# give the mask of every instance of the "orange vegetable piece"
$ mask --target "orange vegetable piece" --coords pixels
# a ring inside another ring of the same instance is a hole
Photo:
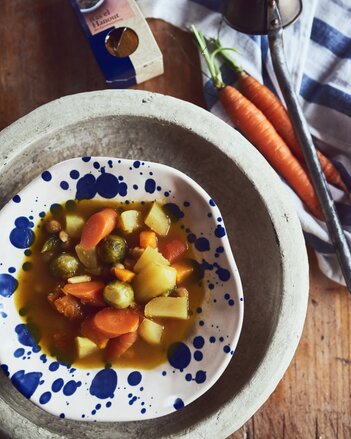
[[[92,318],[89,318],[82,323],[81,328],[81,334],[95,343],[99,349],[104,349],[107,345],[108,341],[108,337],[107,337],[98,330],[95,326]]]
[[[131,271],[124,268],[113,267],[114,275],[115,273],[116,278],[123,282],[131,282],[135,275],[135,273]]]
[[[98,307],[102,307],[107,306],[103,298],[103,291],[105,284],[101,282],[97,281],[90,281],[88,282],[84,282],[73,284],[67,284],[63,287],[63,291],[65,294],[69,294],[81,300],[82,303],[89,305]]]
[[[108,235],[113,231],[117,224],[118,216],[117,212],[111,208],[106,208],[92,215],[87,221],[84,226],[82,232],[80,245],[86,250],[93,248],[104,238]]]
[[[116,338],[110,339],[107,345],[105,353],[108,360],[112,361],[122,356],[136,341],[138,336],[137,331],[124,334]]]
[[[181,284],[183,282],[191,275],[194,270],[193,266],[185,262],[179,262],[173,264],[172,267],[176,269],[177,273],[176,276],[176,280],[177,284]]]
[[[128,309],[123,309],[105,308],[97,312],[93,318],[94,325],[98,330],[102,334],[109,338],[114,338],[120,335],[136,331],[139,325],[139,315],[135,312]]]
[[[182,255],[187,249],[187,244],[182,241],[178,239],[174,239],[165,244],[162,248],[162,255],[171,263],[172,263]]]
[[[149,247],[153,248],[157,248],[157,236],[155,232],[151,231],[142,231],[140,234],[139,243],[141,248],[145,248]]]

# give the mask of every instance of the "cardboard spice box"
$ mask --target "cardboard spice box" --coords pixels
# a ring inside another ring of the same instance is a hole
[[[134,0],[71,0],[71,4],[88,39],[91,48],[108,84],[114,88],[126,88],[163,74],[163,57],[150,29],[138,6]]]

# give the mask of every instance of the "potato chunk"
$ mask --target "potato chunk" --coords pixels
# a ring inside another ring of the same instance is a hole
[[[135,296],[137,302],[146,302],[149,300],[162,294],[167,294],[176,287],[176,270],[169,266],[164,265],[150,264],[134,277],[133,285]]]
[[[123,231],[127,233],[131,233],[137,229],[141,226],[140,212],[136,210],[128,210],[121,213],[120,220],[121,227]]]
[[[140,325],[138,330],[140,335],[147,343],[157,345],[155,344],[160,344],[161,339],[164,327],[161,325],[151,320],[145,318]]]
[[[147,247],[143,252],[139,258],[133,269],[135,273],[138,273],[144,269],[147,265],[152,264],[165,265],[169,265],[169,261],[165,258],[163,257],[161,253],[157,251],[157,250],[150,247]]]
[[[148,302],[145,307],[145,311],[144,312],[146,317],[160,317],[167,318],[188,319],[188,297],[156,297]]]
[[[167,236],[170,226],[170,220],[159,203],[155,202],[153,205],[144,221],[146,225],[160,236]]]

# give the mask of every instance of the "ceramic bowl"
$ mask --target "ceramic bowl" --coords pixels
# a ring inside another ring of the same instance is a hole
[[[20,392],[43,409],[62,418],[90,421],[130,421],[154,418],[182,409],[209,389],[221,375],[235,351],[243,320],[243,297],[240,279],[232,254],[221,214],[213,199],[196,183],[186,175],[168,166],[144,161],[101,157],[83,157],[65,161],[45,170],[26,187],[13,197],[11,201],[0,211],[0,227],[4,241],[0,282],[1,333],[4,340],[0,346],[0,358],[3,369]],[[156,200],[167,206],[176,217],[187,235],[188,242],[204,272],[205,299],[201,306],[196,309],[197,314],[192,328],[185,340],[178,339],[176,347],[168,355],[168,361],[151,370],[120,369],[112,368],[79,369],[72,365],[66,366],[42,351],[39,340],[34,341],[25,317],[21,318],[15,304],[16,276],[25,265],[32,262],[28,247],[35,241],[35,223],[39,223],[53,207],[74,199],[114,200],[127,203]]]
[[[170,165],[194,179],[216,200],[225,223],[228,236],[240,274],[245,298],[245,316],[239,342],[228,366],[220,378],[206,393],[183,409],[162,417],[143,421],[110,423],[101,422],[89,423],[58,418],[44,411],[23,396],[0,370],[0,433],[13,439],[30,438],[131,438],[180,438],[227,437],[252,416],[271,394],[284,374],[294,354],[303,328],[308,298],[308,262],[302,231],[292,203],[279,178],[266,161],[239,133],[208,112],[191,104],[169,97],[146,92],[127,90],[111,90],[69,96],[40,107],[0,133],[0,171],[1,207],[36,176],[56,163],[76,156],[105,156],[144,160]]]

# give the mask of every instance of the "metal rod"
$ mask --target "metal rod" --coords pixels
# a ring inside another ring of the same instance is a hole
[[[268,30],[268,37],[273,66],[279,85],[283,95],[297,135],[301,148],[303,152],[311,180],[321,205],[330,237],[335,249],[347,288],[351,293],[351,252],[337,214],[334,202],[329,191],[316,151],[307,123],[305,119],[296,94],[292,85],[286,61],[283,44],[283,34],[280,14],[276,0],[268,0],[267,10]]]

